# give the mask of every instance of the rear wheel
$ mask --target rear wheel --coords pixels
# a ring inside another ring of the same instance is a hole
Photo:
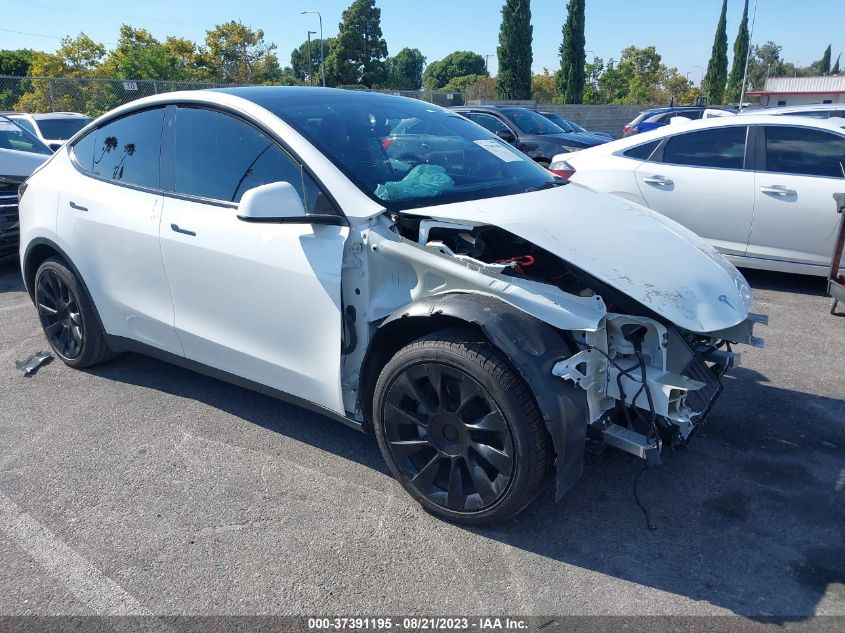
[[[403,348],[387,363],[377,382],[374,395],[374,427],[381,450],[393,474],[410,494],[427,510],[450,521],[473,524],[489,523],[510,518],[526,507],[542,490],[548,478],[551,456],[551,446],[538,408],[526,386],[504,357],[488,343],[463,330],[448,330],[425,337]]]
[[[106,343],[105,336],[90,299],[74,273],[58,258],[51,258],[44,261],[39,267],[35,276],[35,299],[40,321],[46,337],[54,353],[68,365],[77,368],[87,367],[109,359],[112,355]]]

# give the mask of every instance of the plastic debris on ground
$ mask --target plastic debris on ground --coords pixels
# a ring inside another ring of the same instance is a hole
[[[46,351],[42,351],[29,356],[22,360],[15,362],[16,368],[23,371],[25,377],[30,377],[36,373],[40,367],[50,362],[53,358],[53,353]]]

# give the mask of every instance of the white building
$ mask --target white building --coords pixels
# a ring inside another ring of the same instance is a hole
[[[845,103],[845,74],[841,75],[809,77],[785,77],[767,78],[764,90],[753,90],[746,93],[749,98],[759,97],[761,106],[766,107],[817,104]]]

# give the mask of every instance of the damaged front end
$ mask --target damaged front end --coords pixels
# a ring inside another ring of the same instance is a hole
[[[753,326],[766,318],[746,312],[751,297],[740,275],[710,253],[699,251],[702,260],[712,263],[706,285],[723,289],[710,303],[696,296],[700,308],[690,309],[691,288],[658,288],[647,281],[639,284],[644,290],[638,295],[627,290],[640,282],[630,273],[616,283],[601,279],[558,242],[562,233],[547,229],[550,241],[542,245],[513,230],[477,221],[402,215],[393,222],[375,221],[361,236],[361,244],[350,249],[345,275],[352,279],[369,279],[363,293],[356,282],[356,294],[346,301],[367,318],[357,324],[360,336],[372,341],[399,325],[413,322],[423,332],[425,319],[455,319],[478,327],[487,338],[507,355],[535,396],[555,447],[558,497],[565,493],[581,476],[586,438],[590,437],[657,464],[664,446],[676,447],[687,443],[708,415],[722,389],[721,377],[740,361],[733,344],[763,345],[753,334]],[[352,354],[343,377],[352,410],[361,408],[358,363]],[[689,326],[704,324],[722,326],[707,332]],[[366,375],[367,358],[361,358],[362,375]]]

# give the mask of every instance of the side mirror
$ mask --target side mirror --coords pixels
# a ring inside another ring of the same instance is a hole
[[[343,216],[328,214],[307,214],[301,198],[294,186],[287,182],[280,181],[259,186],[248,190],[242,197],[238,207],[238,219],[247,222],[255,223],[300,224],[317,224],[342,226],[348,224]]]
[[[517,139],[510,130],[503,129],[496,131],[496,135],[501,139],[508,143],[512,143]]]

